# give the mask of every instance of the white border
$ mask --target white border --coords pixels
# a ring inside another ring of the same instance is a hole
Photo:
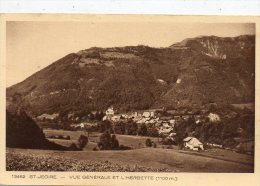
[[[0,0],[0,13],[71,13],[106,14],[153,14],[176,15],[221,15],[260,16],[260,0]]]

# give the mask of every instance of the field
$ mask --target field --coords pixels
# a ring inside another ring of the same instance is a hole
[[[254,172],[254,168],[253,164],[254,160],[253,156],[220,149],[209,150],[202,152],[198,152],[183,150],[178,150],[176,146],[171,149],[166,149],[159,145],[155,148],[148,148],[143,145],[147,137],[117,135],[120,144],[131,146],[134,150],[116,151],[93,151],[100,134],[96,133],[91,133],[89,139],[90,141],[87,146],[83,151],[62,151],[44,150],[22,149],[17,149],[7,148],[7,170],[25,170],[54,171],[125,171],[130,172],[134,171],[141,172],[222,172]],[[71,140],[60,140],[52,139],[57,143],[65,145],[69,145],[71,142],[75,142],[78,137],[82,132],[76,131],[44,130],[46,136],[62,134],[65,135],[70,135]],[[149,138],[156,142],[157,142],[158,138]]]
[[[49,136],[62,135],[69,135],[71,139],[70,140],[50,139],[48,140],[53,141],[61,145],[68,146],[72,143],[74,142],[74,144],[81,134],[88,135],[82,131],[75,131],[55,130],[44,130],[45,135],[48,139]],[[139,136],[121,135],[116,135],[116,136],[119,141],[119,143],[132,148],[134,149],[143,148],[145,147],[145,142],[148,137]],[[94,149],[90,147],[95,147],[99,141],[100,133],[93,132],[89,134],[89,142],[87,146],[84,150],[91,150]],[[158,138],[149,137],[150,139],[158,144]]]
[[[242,109],[246,108],[250,110],[254,110],[255,108],[255,107],[254,103],[247,103],[243,104],[233,104],[231,105],[237,108]]]

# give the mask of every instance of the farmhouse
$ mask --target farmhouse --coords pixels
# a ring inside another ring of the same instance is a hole
[[[204,150],[203,145],[197,138],[193,137],[187,137],[183,140],[184,144],[184,147],[188,149],[195,150]]]

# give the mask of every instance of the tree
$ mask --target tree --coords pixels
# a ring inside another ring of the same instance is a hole
[[[143,135],[141,136],[146,136],[147,134],[147,128],[145,124],[142,124],[140,127],[139,132],[138,130],[138,134]]]
[[[99,121],[103,120],[101,119],[106,115],[101,111],[97,111],[95,115],[95,119]]]
[[[158,129],[154,126],[150,126],[152,127],[147,128],[147,132],[148,136],[154,137],[158,137],[159,135]]]
[[[136,123],[131,120],[127,122],[125,126],[125,133],[129,135],[136,135],[138,130],[138,127]]]
[[[148,138],[147,138],[145,143],[146,143],[147,148],[148,147],[152,147],[152,141]]]
[[[107,131],[103,133],[100,137],[100,142],[98,144],[98,148],[99,146],[100,150],[115,150],[119,149],[119,143],[115,135],[113,135],[111,136],[110,132]]]
[[[116,124],[115,122],[114,131],[115,133],[120,134],[125,134],[125,123],[121,122],[117,122]]]
[[[119,144],[118,140],[117,140],[115,135],[112,135],[111,140],[111,149],[115,150],[119,148]]]
[[[110,131],[112,127],[111,122],[107,120],[103,121],[102,121],[98,124],[98,128],[100,132]]]
[[[88,141],[88,137],[84,135],[80,135],[80,136],[77,142],[79,149],[81,149],[81,150],[87,145]]]
[[[98,145],[101,150],[107,150],[111,149],[111,137],[110,132],[106,131],[100,136],[100,143],[99,141]]]

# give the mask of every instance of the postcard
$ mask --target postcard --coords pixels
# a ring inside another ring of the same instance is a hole
[[[259,88],[257,83],[259,78],[259,17],[221,16],[122,15],[36,14],[1,14],[1,73],[0,90],[1,94],[0,117],[2,125],[0,145],[0,183],[15,185],[152,185],[256,185],[259,177]]]

